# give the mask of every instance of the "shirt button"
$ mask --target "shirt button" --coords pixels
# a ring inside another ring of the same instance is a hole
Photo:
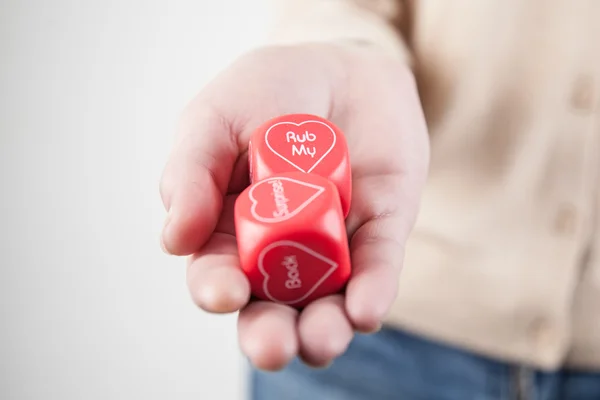
[[[573,108],[579,111],[588,112],[593,108],[594,104],[594,85],[593,78],[588,75],[580,75],[576,80],[574,84],[571,96],[571,104]]]
[[[577,212],[574,206],[570,204],[563,204],[558,210],[555,217],[554,222],[554,231],[560,234],[572,234],[575,232],[576,224],[576,216]]]

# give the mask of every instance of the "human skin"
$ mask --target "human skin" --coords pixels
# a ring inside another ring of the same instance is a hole
[[[169,254],[187,257],[187,284],[193,301],[203,310],[218,314],[238,312],[238,336],[241,350],[258,369],[280,370],[296,356],[313,367],[324,367],[345,351],[355,332],[373,332],[378,330],[396,295],[402,267],[405,243],[415,221],[429,164],[429,145],[427,129],[414,77],[408,66],[373,47],[347,43],[323,43],[261,48],[243,55],[217,76],[193,99],[183,112],[174,145],[161,178],[160,191],[167,215],[161,238],[163,249]],[[247,147],[252,130],[265,121],[276,116],[296,113],[316,114],[330,120],[344,132],[348,144],[353,176],[352,205],[346,223],[352,259],[352,274],[344,292],[319,299],[300,311],[290,307],[269,302],[250,300],[250,285],[239,265],[233,219],[233,207],[236,197],[248,184]]]

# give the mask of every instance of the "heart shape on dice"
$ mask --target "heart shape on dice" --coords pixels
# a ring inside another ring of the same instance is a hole
[[[256,220],[267,223],[277,223],[290,219],[299,213],[325,191],[323,187],[291,178],[283,177],[273,177],[255,184],[250,190],[248,195],[252,203],[250,211],[252,215]]]
[[[265,143],[272,152],[300,171],[307,173],[312,172],[317,165],[331,152],[335,145],[336,141],[336,133],[329,125],[323,122],[314,120],[310,120],[299,123],[287,122],[280,122],[273,125],[265,132]]]
[[[304,245],[295,241],[283,240],[272,243],[263,249],[259,255],[258,264],[259,269],[264,276],[263,289],[265,296],[274,302],[291,305],[307,299],[337,268],[338,264]]]

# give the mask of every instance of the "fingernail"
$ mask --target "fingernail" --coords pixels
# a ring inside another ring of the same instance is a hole
[[[367,335],[377,333],[382,329],[383,325],[384,324],[380,323],[371,329],[356,329],[356,332]]]
[[[380,323],[379,324],[372,332],[372,333],[376,333],[380,331],[382,329],[383,325],[384,324]]]

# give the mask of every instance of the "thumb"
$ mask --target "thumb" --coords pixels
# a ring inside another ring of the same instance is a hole
[[[264,48],[246,54],[223,71],[209,83],[190,105],[179,130],[179,139],[170,157],[161,182],[161,193],[168,215],[162,237],[163,246],[167,252],[177,255],[188,255],[200,249],[206,242],[215,228],[221,211],[223,198],[228,189],[232,173],[241,153],[245,151],[250,133],[261,123],[278,115],[297,113],[316,114],[327,118],[331,105],[331,92],[333,84],[331,61],[325,62],[326,53],[331,48],[293,47],[289,48]],[[230,183],[235,187],[239,187],[239,178]],[[240,167],[238,175],[245,169]]]
[[[176,255],[189,255],[201,248],[209,238],[216,226],[233,169],[239,154],[236,136],[225,119],[212,107],[193,101],[182,119],[178,130],[177,141],[171,153],[160,182],[160,190],[163,203],[168,213],[161,237],[162,246],[166,252]]]

